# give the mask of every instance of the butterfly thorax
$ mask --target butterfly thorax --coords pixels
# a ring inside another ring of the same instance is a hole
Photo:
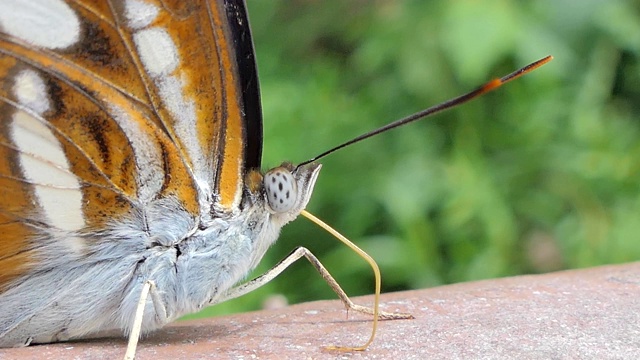
[[[161,249],[163,253],[170,252],[175,260],[176,278],[174,283],[167,284],[167,288],[175,288],[183,292],[171,298],[180,299],[174,306],[176,316],[196,311],[212,302],[239,281],[243,279],[259,262],[268,248],[277,240],[281,227],[295,219],[308,203],[315,181],[320,169],[320,165],[314,164],[294,170],[292,165],[286,163],[281,166],[271,170],[264,176],[255,170],[249,172],[245,179],[245,189],[242,201],[235,213],[220,213],[208,223],[199,223],[198,228],[174,246],[175,250]],[[155,269],[150,269],[146,272],[153,273]],[[287,189],[290,195],[287,203]],[[158,283],[158,288],[162,288],[162,284]]]

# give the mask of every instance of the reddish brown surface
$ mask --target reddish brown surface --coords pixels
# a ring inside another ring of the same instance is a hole
[[[366,340],[371,326],[366,316],[351,314],[348,320],[339,301],[321,301],[292,306],[279,310],[263,311],[174,324],[141,341],[137,359],[361,359],[640,359],[640,262],[532,276],[524,276],[452,285],[422,290],[387,294],[383,298],[383,310],[410,312],[416,316],[415,320],[392,321],[382,322],[375,342],[367,351],[356,353],[337,353],[324,350],[323,345],[355,345]],[[126,343],[123,339],[103,339],[90,341],[0,350],[0,359],[115,359],[123,356]],[[358,303],[369,304],[371,297],[355,298]]]

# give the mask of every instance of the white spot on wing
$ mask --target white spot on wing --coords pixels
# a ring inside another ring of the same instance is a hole
[[[134,41],[142,62],[148,73],[153,77],[166,76],[175,70],[179,63],[179,59],[176,46],[172,39],[165,29],[153,27],[136,32],[133,37]]]
[[[82,195],[78,179],[70,171],[69,164],[59,142],[48,127],[26,112],[18,111],[13,116],[11,127],[11,137],[16,147],[20,150],[19,163],[26,179],[34,185],[34,192],[38,202],[50,224],[61,230],[75,231],[83,228],[85,224],[82,209]]]
[[[113,117],[125,134],[129,141],[135,157],[137,174],[136,182],[138,187],[138,198],[145,204],[154,199],[157,194],[161,189],[164,182],[165,173],[162,164],[163,155],[155,140],[147,133],[143,131],[135,120],[130,118],[129,114],[122,109],[113,105],[110,110]]]
[[[185,85],[180,76],[179,64],[181,60],[175,43],[167,31],[161,28],[155,27],[141,30],[134,34],[134,41],[145,69],[156,84],[160,96],[166,108],[171,114],[175,122],[174,130],[188,153],[193,165],[192,169],[196,178],[208,182],[212,180],[211,165],[207,163],[197,136],[196,115],[196,110],[194,101],[186,97],[183,90]],[[207,186],[203,191],[209,191]]]
[[[32,181],[39,184],[46,184],[61,188],[66,188],[79,189],[79,184],[76,177],[69,172],[69,165],[59,142],[48,127],[29,114],[20,111],[13,114],[12,131],[12,138],[15,144],[22,153],[20,162],[27,178]]]
[[[23,70],[15,77],[14,88],[14,93],[20,104],[21,104],[39,114],[41,114],[49,110],[50,106],[49,98],[46,90],[46,86],[42,78],[33,70]]]
[[[19,103],[32,112],[18,111],[13,114],[10,126],[10,135],[16,148],[20,151],[18,161],[26,180],[33,184],[34,195],[46,221],[53,226],[61,230],[72,231],[80,230],[85,226],[85,222],[82,209],[82,193],[78,179],[70,170],[70,166],[60,143],[49,127],[36,117],[49,109],[50,104],[45,83],[38,73],[32,70],[25,70],[16,75],[13,87],[13,92]],[[62,236],[56,244],[76,253],[82,252],[85,244],[81,238],[70,236]]]
[[[75,12],[64,2],[60,0],[0,0],[0,29],[7,33],[24,41],[40,47],[55,49],[66,48],[78,42],[80,37],[80,22]]]
[[[204,158],[201,147],[198,141],[197,133],[195,105],[193,101],[185,98],[182,91],[183,87],[183,83],[174,76],[170,76],[159,79],[156,83],[159,89],[159,93],[163,102],[173,117],[176,122],[174,129],[189,153],[189,155],[194,164],[193,169],[196,178],[204,180],[210,180],[214,177],[208,171],[211,164],[206,164]]]
[[[138,29],[146,27],[150,25],[156,18],[158,14],[158,9],[156,6],[137,0],[129,0],[125,2],[125,15],[128,21],[129,26],[134,29]]]

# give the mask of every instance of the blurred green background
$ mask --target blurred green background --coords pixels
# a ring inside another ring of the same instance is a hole
[[[386,123],[455,96],[549,54],[556,58],[550,64],[492,93],[463,106],[340,151],[322,160],[324,166],[308,209],[358,244],[378,261],[383,275],[383,291],[422,288],[457,282],[640,260],[640,3],[632,1],[481,1],[247,0],[258,60],[264,115],[264,168],[272,167],[285,160],[301,162],[334,145]],[[272,266],[297,246],[305,246],[315,253],[351,296],[373,293],[373,278],[370,268],[353,252],[302,217],[286,227],[279,241],[267,254],[253,277]],[[336,297],[307,261],[301,261],[267,286],[242,298],[207,309],[202,315],[258,309],[271,294],[284,294],[290,303]]]

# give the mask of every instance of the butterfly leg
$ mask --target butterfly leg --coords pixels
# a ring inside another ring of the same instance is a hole
[[[163,303],[160,298],[160,294],[156,289],[155,283],[148,279],[143,285],[139,300],[136,309],[133,326],[132,327],[129,336],[127,348],[124,359],[127,360],[135,360],[135,354],[138,342],[140,336],[145,307],[148,295],[150,294],[155,309],[156,317],[157,315],[162,323],[166,323],[167,319],[166,310]]]
[[[293,263],[303,257],[307,259],[316,269],[327,283],[338,296],[345,306],[347,310],[351,310],[372,315],[374,314],[374,309],[353,303],[348,296],[329,272],[321,263],[316,256],[307,249],[303,247],[298,247],[285,258],[272,268],[262,275],[246,283],[232,289],[220,298],[214,300],[211,304],[220,303],[246,294],[264,285],[272,280],[280,274]],[[379,319],[389,320],[394,319],[413,319],[412,315],[404,313],[392,313],[379,311]]]

